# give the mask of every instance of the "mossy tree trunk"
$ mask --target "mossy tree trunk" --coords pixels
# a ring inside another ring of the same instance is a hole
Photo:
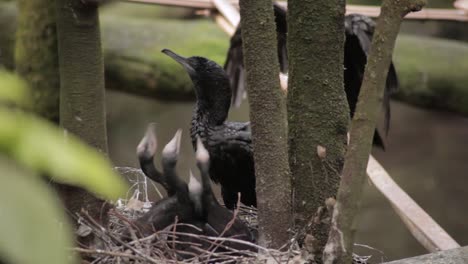
[[[326,209],[319,215],[315,215],[320,206],[324,206],[326,198],[335,198],[339,186],[340,174],[343,165],[349,119],[349,112],[344,91],[343,82],[344,19],[345,3],[341,0],[323,0],[311,1],[289,0],[288,5],[288,44],[289,60],[288,109],[289,137],[289,162],[293,177],[294,209],[294,215],[297,228],[302,228],[315,216],[325,218]],[[313,253],[321,252],[328,238],[329,224],[324,221],[319,221],[310,226],[308,241],[314,241]]]
[[[18,21],[16,37],[15,58],[16,71],[27,80],[32,89],[33,110],[40,115],[56,123],[59,123],[59,79],[57,49],[57,42],[55,12],[54,0],[17,0],[18,12]]]
[[[244,56],[244,65],[246,65],[246,76],[250,107],[250,118],[252,125],[252,132],[256,177],[256,189],[258,205],[259,239],[260,244],[264,246],[278,248],[288,241],[288,230],[291,224],[291,200],[290,177],[287,148],[287,123],[285,97],[280,87],[279,78],[279,64],[276,49],[276,34],[272,4],[270,0],[240,0],[240,8]]]
[[[80,0],[56,0],[57,22],[60,77],[60,123],[67,131],[76,135],[103,153],[107,155],[107,145],[105,107],[104,71],[97,6],[92,4],[85,4]],[[87,209],[92,217],[99,218],[105,215],[105,210],[101,212],[103,202],[82,189],[74,187],[66,187],[62,192],[68,209],[73,213],[79,212],[83,208]]]
[[[411,11],[419,11],[425,4],[425,0],[383,0],[381,11],[376,27],[364,75],[363,82],[354,117],[351,124],[349,149],[346,154],[337,200],[334,206],[329,239],[323,254],[326,264],[351,263],[354,241],[355,225],[360,206],[368,161],[372,146],[372,142],[379,111],[381,105],[387,77],[387,70],[390,65],[395,42],[403,17]]]

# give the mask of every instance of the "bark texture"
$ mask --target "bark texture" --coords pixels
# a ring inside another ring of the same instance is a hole
[[[353,249],[355,220],[358,213],[361,200],[364,180],[366,176],[366,169],[372,145],[372,141],[379,110],[381,106],[387,75],[387,70],[391,62],[395,42],[403,18],[408,12],[420,10],[425,5],[425,0],[385,0],[382,5],[381,14],[377,23],[364,75],[363,82],[355,114],[351,124],[350,139],[349,147],[347,152],[337,199],[333,212],[332,223],[328,242],[324,251],[324,257],[325,263],[351,263]]]
[[[54,0],[17,0],[18,14],[15,53],[15,60],[16,70],[21,76],[27,80],[32,90],[33,110],[40,115],[56,123],[59,123],[59,78],[57,48],[57,42]]]
[[[8,69],[14,69],[14,49],[16,26],[17,15],[17,11],[16,4],[12,2],[6,3],[0,3],[0,32],[1,30],[0,39],[0,67],[5,67]]]
[[[259,243],[264,246],[278,248],[288,241],[288,230],[291,224],[291,187],[287,148],[287,122],[285,96],[280,88],[279,77],[279,66],[276,48],[277,43],[272,4],[270,0],[240,0],[240,8],[244,56],[244,65],[246,65],[246,76],[249,98],[256,177],[256,187],[258,210],[259,232]]]
[[[76,135],[92,146],[100,150],[103,154],[107,154],[107,144],[105,110],[104,70],[100,36],[98,13],[97,6],[93,5],[85,5],[79,0],[56,0],[57,22],[60,77],[60,123],[67,131]],[[58,189],[67,207],[71,213],[80,212],[81,208],[86,208],[94,219],[106,221],[106,213],[109,208],[104,202],[82,189],[77,187],[61,185]],[[93,237],[86,237],[82,242],[86,243]]]
[[[61,89],[60,104],[61,125],[68,131],[76,135],[101,151],[107,154],[107,145],[105,109],[104,71],[97,6],[85,5],[79,0],[56,0],[57,14],[57,25],[59,41],[59,56]]]
[[[288,44],[289,60],[288,109],[289,137],[289,161],[293,177],[294,215],[297,228],[303,228],[324,204],[327,198],[335,197],[339,186],[340,172],[343,166],[347,131],[349,120],[349,110],[346,100],[343,83],[344,18],[345,4],[343,0],[332,0],[309,1],[289,0],[288,5]],[[311,227],[309,240],[315,240],[314,253],[321,252],[327,241],[329,226],[325,221],[319,221]],[[316,260],[320,262],[321,253]]]

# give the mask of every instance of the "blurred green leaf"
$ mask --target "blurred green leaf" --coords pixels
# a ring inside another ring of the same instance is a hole
[[[0,102],[14,103],[14,104],[25,107],[30,106],[29,90],[26,82],[19,77],[15,74],[0,69]]]
[[[76,257],[68,250],[72,245],[72,233],[59,202],[39,177],[29,177],[30,172],[25,172],[16,167],[13,162],[0,155],[0,256],[9,263],[34,264],[57,264],[76,263]]]
[[[86,145],[70,134],[64,135],[64,131],[58,128],[44,120],[18,111],[11,111],[0,108],[0,132],[0,153],[3,152],[17,162],[43,174],[53,178],[54,181],[61,182],[83,187],[96,194],[104,196],[109,199],[116,199],[122,196],[127,191],[127,186],[123,179],[112,170],[110,162],[101,154],[92,148]]]

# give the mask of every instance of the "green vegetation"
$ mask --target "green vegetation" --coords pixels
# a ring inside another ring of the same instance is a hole
[[[47,176],[55,181],[83,187],[97,195],[110,199],[115,199],[124,194],[127,188],[122,178],[114,172],[108,160],[95,150],[51,123],[33,115],[11,107],[11,105],[28,106],[30,101],[27,96],[30,92],[25,83],[15,76],[0,70],[0,123],[4,124],[0,128],[0,219],[0,259],[13,263],[48,263],[53,264],[76,263],[75,259],[69,249],[73,244],[71,229],[60,204],[56,196],[47,184],[39,176]]]
[[[427,6],[429,8],[453,8],[453,1],[443,0],[429,0]],[[348,4],[365,5],[381,5],[382,0],[351,0],[347,1]]]
[[[118,90],[121,89],[139,94],[156,96],[163,99],[186,99],[193,98],[193,88],[185,71],[169,58],[161,53],[161,49],[168,48],[185,56],[191,56],[195,55],[208,57],[220,64],[224,63],[228,42],[227,36],[211,20],[201,19],[188,21],[165,19],[138,19],[134,18],[124,19],[115,16],[103,15],[102,20],[103,44],[105,53],[106,73],[108,86]],[[124,25],[125,30],[121,30]]]
[[[423,37],[405,36],[401,36],[396,45],[396,53],[394,57],[401,84],[401,88],[395,97],[403,101],[426,108],[447,110],[466,115],[468,115],[468,76],[466,73],[468,70],[468,46],[461,42]]]

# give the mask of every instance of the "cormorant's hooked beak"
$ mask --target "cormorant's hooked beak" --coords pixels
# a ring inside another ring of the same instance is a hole
[[[140,158],[152,159],[154,156],[157,148],[156,129],[156,123],[150,123],[147,128],[145,135],[140,142],[137,147],[137,156]]]
[[[180,151],[181,140],[182,130],[178,129],[174,136],[169,143],[167,143],[162,152],[162,155],[163,159],[169,160],[176,161]]]
[[[168,49],[163,49],[162,52],[163,53],[167,55],[182,65],[186,70],[189,74],[194,73],[195,71],[188,61],[188,59],[179,55]]]

